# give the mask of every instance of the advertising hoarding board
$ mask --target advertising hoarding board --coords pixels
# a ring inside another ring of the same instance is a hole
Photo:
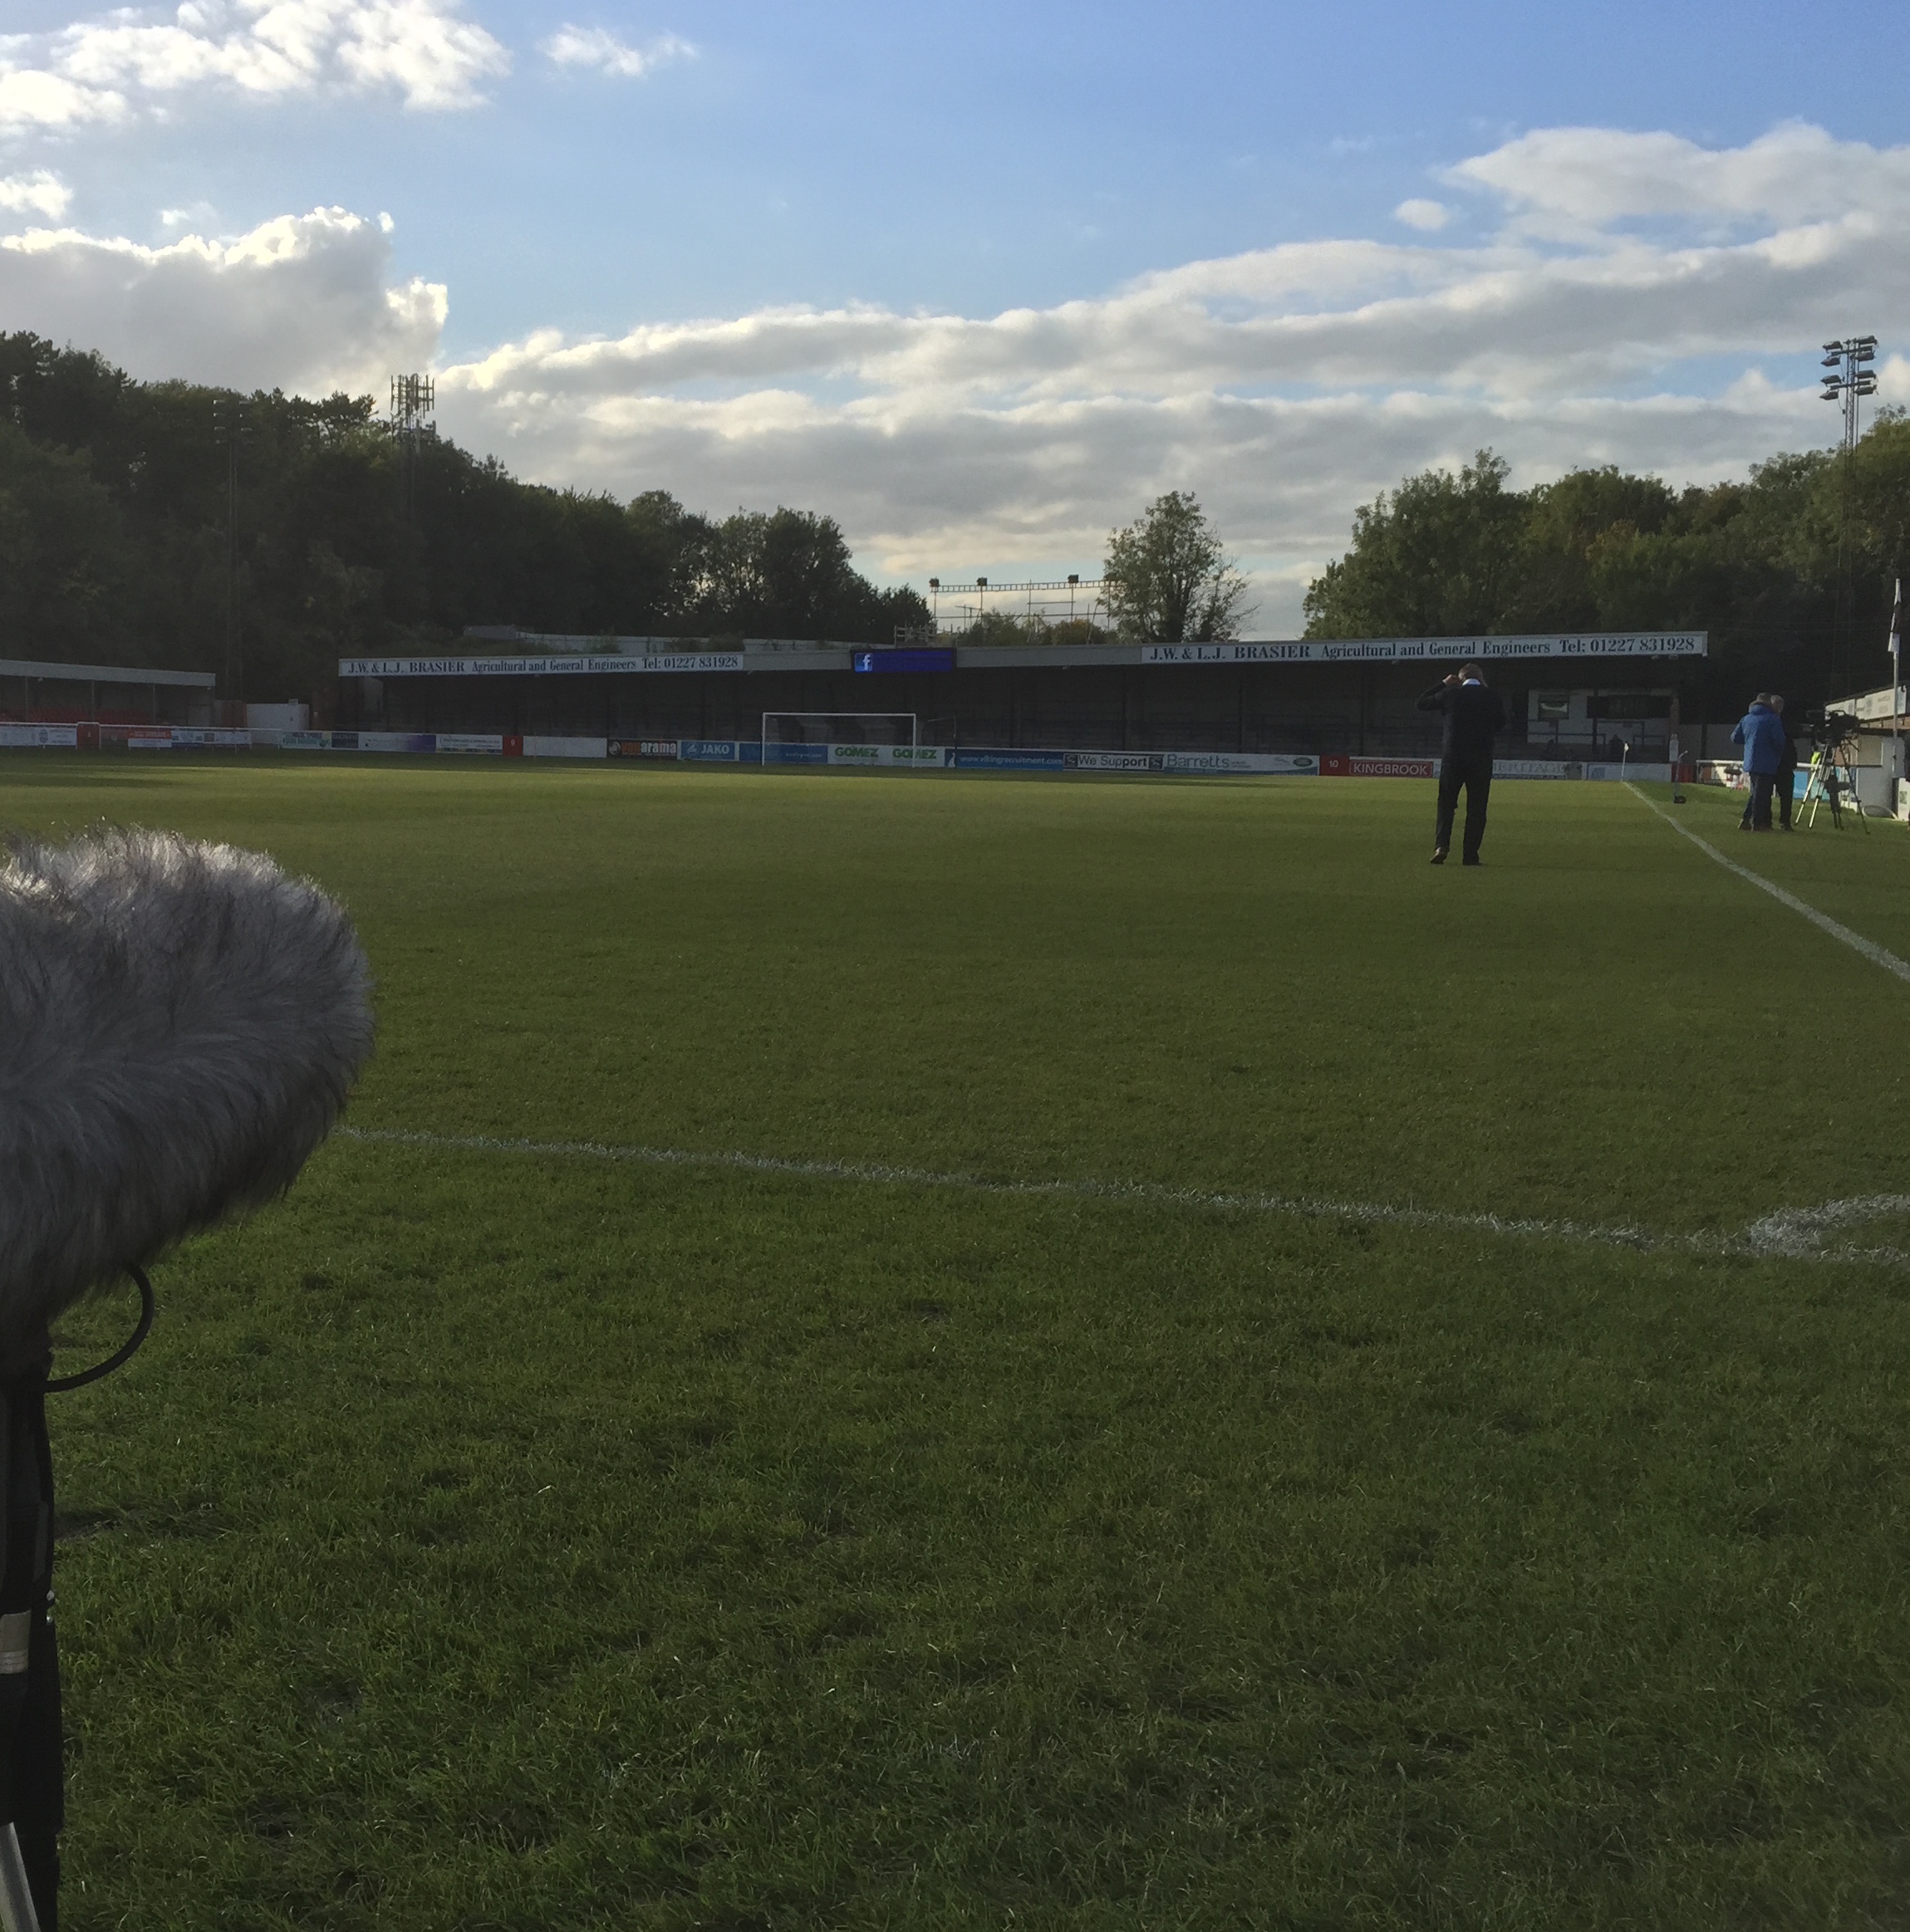
[[[339,660],[339,676],[352,678],[460,678],[655,674],[742,672],[746,664],[741,651],[692,651],[670,655],[642,655],[619,654],[563,656],[432,656],[348,657]]]
[[[1695,630],[1672,632],[1618,632],[1459,637],[1434,637],[1146,645],[1140,647],[1139,662],[1147,664],[1194,664],[1414,663],[1455,666],[1469,659],[1486,661],[1626,657],[1693,658],[1708,655],[1708,632]]]
[[[912,770],[940,769],[946,765],[951,754],[944,748],[930,746],[832,744],[827,747],[827,762],[832,766]],[[794,749],[812,750],[825,748],[808,747],[781,747],[771,745],[771,752]]]

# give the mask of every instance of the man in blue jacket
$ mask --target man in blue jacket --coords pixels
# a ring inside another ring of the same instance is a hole
[[[1750,782],[1750,794],[1741,821],[1741,830],[1766,831],[1771,830],[1771,802],[1775,777],[1781,762],[1785,733],[1781,722],[1771,704],[1769,694],[1760,692],[1732,733],[1732,742],[1744,747],[1743,767]]]

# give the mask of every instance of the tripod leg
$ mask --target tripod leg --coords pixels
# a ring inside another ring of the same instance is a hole
[[[58,1833],[63,1822],[62,1748],[57,1665],[51,1621],[53,1501],[50,1449],[45,1426],[43,1366],[0,1388],[0,1444],[3,1444],[4,1540],[0,1545],[0,1932],[29,1927],[35,1932],[56,1932],[58,1914]],[[24,1888],[25,1915],[11,1894]]]
[[[10,1822],[0,1828],[0,1932],[42,1932],[20,1845],[14,1826]]]
[[[1863,807],[1857,790],[1855,767],[1846,767],[1849,793],[1856,815],[1863,829],[1868,833],[1868,815]]]
[[[30,1662],[25,1700],[20,1714],[15,1746],[14,1811],[20,1854],[33,1896],[37,1902],[42,1932],[54,1932],[57,1924],[60,1868],[59,1835],[63,1824],[63,1735],[60,1679],[54,1628],[44,1602],[32,1613],[29,1641]]]

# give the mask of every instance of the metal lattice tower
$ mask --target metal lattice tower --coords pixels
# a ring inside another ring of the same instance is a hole
[[[1862,399],[1876,392],[1877,375],[1873,367],[1878,343],[1875,336],[1868,335],[1824,343],[1822,400],[1841,403],[1844,415],[1838,565],[1830,648],[1829,671],[1834,679],[1849,653],[1854,602],[1854,560],[1850,532],[1852,476],[1861,432],[1860,413]]]
[[[931,637],[945,630],[964,630],[985,615],[992,596],[998,610],[1053,623],[1073,622],[1083,615],[1092,624],[1102,609],[1102,580],[1071,574],[1062,579],[991,582],[987,576],[975,577],[972,586],[932,576],[928,581],[931,615],[927,634]],[[940,615],[940,603],[945,594],[954,604],[954,615],[946,620]],[[973,601],[955,603],[958,597]]]
[[[435,380],[430,375],[416,373],[391,377],[390,415],[393,429],[415,435],[421,429],[425,419],[435,412]]]
[[[1870,365],[1874,361],[1878,341],[1873,335],[1824,342],[1822,365],[1829,372],[1822,378],[1824,387],[1820,400],[1841,402],[1844,419],[1844,448],[1854,452],[1859,440],[1861,400],[1875,393],[1878,376]]]
[[[415,478],[418,447],[428,418],[435,413],[435,379],[428,375],[414,373],[390,378],[390,428],[400,444],[401,504],[404,517],[410,522],[415,512]]]
[[[213,427],[215,443],[223,447],[226,458],[226,594],[223,696],[229,701],[237,701],[243,696],[243,641],[238,573],[239,546],[237,523],[238,503],[240,447],[250,428],[248,398],[221,391],[213,400]]]

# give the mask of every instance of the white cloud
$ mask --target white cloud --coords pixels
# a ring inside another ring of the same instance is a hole
[[[0,178],[0,211],[19,213],[37,213],[55,220],[63,215],[71,201],[71,193],[60,179],[43,168],[30,174]]]
[[[844,522],[864,566],[916,577],[1025,561],[1080,569],[1098,561],[1107,531],[1166,488],[1195,488],[1264,581],[1260,623],[1267,635],[1291,635],[1304,581],[1345,546],[1353,508],[1412,469],[1461,463],[1488,443],[1514,456],[1521,482],[1604,461],[1693,478],[1736,472],[1778,447],[1822,439],[1809,390],[1710,400],[1665,394],[1640,399],[1562,396],[1544,404],[1422,388],[1291,398],[1240,396],[1201,390],[1163,396],[1097,395],[994,407],[903,395],[831,406],[788,388],[760,388],[725,402],[621,395],[581,409],[545,390],[484,396],[455,370],[439,376],[439,415],[448,431],[534,477],[587,482],[626,493],[662,484],[698,507],[786,503],[827,510]]]
[[[1535,224],[1564,223],[1590,232],[1652,216],[1707,218],[1728,223],[1775,222],[1786,227],[1839,218],[1853,211],[1900,217],[1910,210],[1910,147],[1878,150],[1860,142],[1839,142],[1820,128],[1793,122],[1737,149],[1709,150],[1669,134],[1574,127],[1538,130],[1448,170],[1453,185],[1490,189]]]
[[[89,121],[109,121],[121,118],[127,110],[124,96],[113,91],[80,86],[57,74],[10,66],[0,61],[0,131],[13,129],[66,127]]]
[[[508,71],[506,50],[485,29],[462,17],[455,0],[188,0],[169,17],[130,8],[39,37],[15,37],[11,45],[37,51],[36,65],[9,61],[0,76],[0,127],[61,125],[121,117],[135,101],[148,106],[190,89],[221,88],[259,98],[313,92],[396,91],[409,108],[446,109],[469,106],[482,98],[483,83]]]
[[[673,34],[662,34],[641,47],[630,46],[604,29],[582,27],[567,23],[539,45],[541,51],[557,66],[592,67],[615,77],[641,78],[657,66],[683,59],[694,58],[697,51],[692,44]]]
[[[1344,544],[1353,507],[1419,467],[1460,462],[1487,442],[1509,454],[1522,482],[1607,461],[1692,480],[1742,471],[1776,449],[1826,442],[1835,427],[1814,391],[1767,380],[1756,362],[1808,350],[1824,336],[1910,309],[1910,257],[1892,243],[1910,149],[1878,151],[1792,127],[1737,150],[1704,150],[1672,138],[1563,130],[1529,135],[1462,164],[1451,178],[1500,203],[1500,232],[1482,243],[1344,240],[1291,245],[1163,270],[1098,298],[976,317],[868,307],[777,308],[577,341],[548,329],[440,371],[440,417],[454,432],[534,475],[630,490],[661,482],[695,503],[801,502],[834,511],[863,546],[864,560],[900,572],[1028,561],[1092,563],[1107,529],[1166,488],[1196,488],[1262,576],[1264,625],[1295,624],[1299,584]],[[1430,236],[1434,204],[1405,203],[1400,215]],[[1910,387],[1910,369],[1886,370],[1885,393]],[[1745,372],[1718,395],[1719,360]]]
[[[1423,232],[1436,232],[1444,228],[1450,220],[1450,211],[1443,203],[1429,199],[1414,198],[1401,202],[1393,211],[1396,219],[1406,225]]]
[[[392,284],[390,241],[377,226],[336,208],[273,220],[228,243],[190,236],[160,248],[66,230],[36,229],[0,239],[0,310],[15,326],[96,349],[142,378],[181,377],[239,387],[275,386],[320,395],[338,385],[381,393],[389,371],[427,365],[435,352],[447,308],[444,287],[416,280]]]
[[[449,433],[533,478],[627,492],[662,485],[699,508],[796,503],[837,515],[867,567],[906,575],[1028,564],[1092,568],[1108,530],[1165,488],[1196,488],[1259,577],[1265,634],[1295,625],[1304,579],[1344,546],[1353,508],[1412,469],[1461,462],[1488,442],[1508,455],[1521,483],[1607,461],[1687,481],[1734,473],[1776,449],[1828,443],[1838,425],[1804,370],[1775,377],[1763,364],[1910,311],[1910,254],[1896,246],[1895,184],[1910,176],[1910,149],[1874,150],[1790,128],[1740,150],[1703,150],[1668,138],[1553,130],[1510,142],[1451,171],[1500,209],[1499,231],[1481,241],[1343,239],[1285,246],[1169,267],[1095,298],[984,316],[781,306],[578,341],[550,327],[439,369],[439,417]],[[428,363],[445,313],[441,288],[391,283],[390,243],[376,224],[332,210],[266,227],[225,249],[196,240],[155,252],[66,233],[0,241],[0,311],[42,332],[99,346],[143,375],[185,374],[309,389]],[[1910,400],[1910,363],[1884,363],[1883,398]]]

